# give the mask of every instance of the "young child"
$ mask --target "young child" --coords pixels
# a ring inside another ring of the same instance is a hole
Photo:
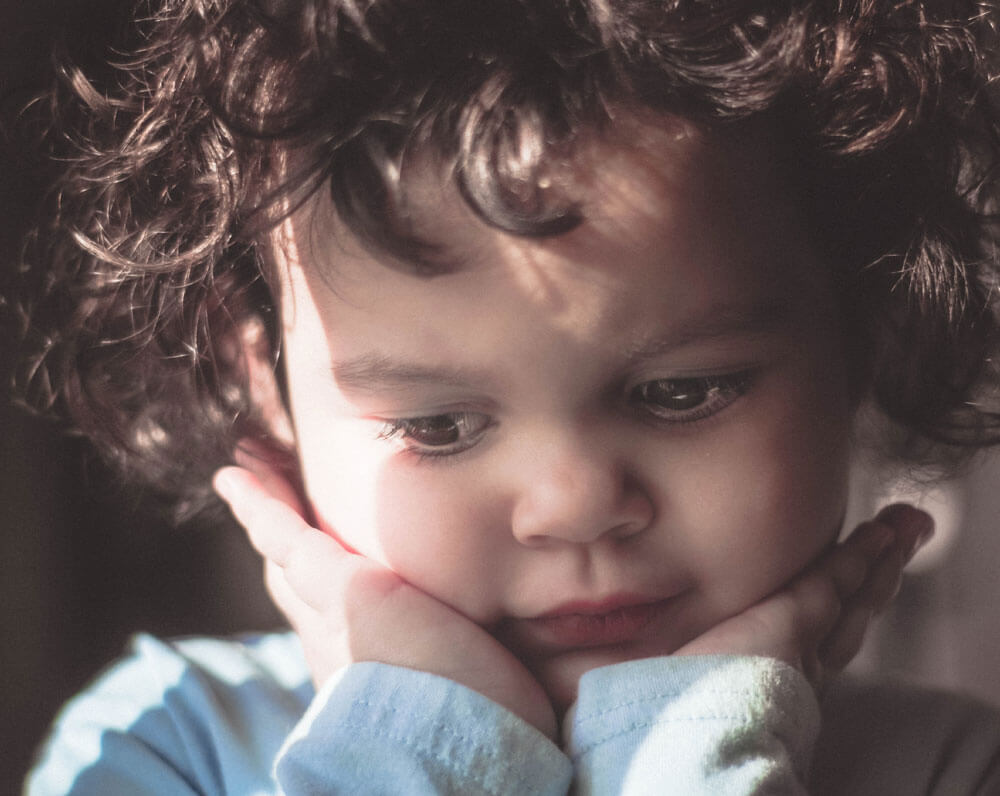
[[[840,540],[851,455],[878,447],[900,461],[945,472],[999,436],[989,404],[997,330],[993,309],[995,176],[1000,129],[988,92],[991,10],[975,2],[466,2],[164,0],[143,10],[134,30],[135,55],[94,78],[66,70],[53,118],[71,137],[47,226],[28,251],[22,295],[33,399],[60,408],[127,470],[199,507],[213,484],[266,560],[267,585],[295,632],[238,640],[137,641],[133,653],[65,708],[28,784],[28,793],[819,793],[1000,792],[1000,717],[952,696],[830,682],[855,655],[872,615],[890,603],[906,561],[931,532],[930,518],[910,506],[893,505]],[[887,421],[881,440],[862,419],[878,411]]]

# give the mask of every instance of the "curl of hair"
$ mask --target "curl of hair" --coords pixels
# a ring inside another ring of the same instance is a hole
[[[586,208],[555,204],[537,188],[542,164],[568,153],[581,130],[607,127],[616,107],[675,113],[724,130],[763,117],[788,144],[788,169],[842,287],[859,374],[885,413],[906,431],[904,456],[937,460],[999,440],[998,418],[980,401],[996,380],[989,366],[998,340],[993,305],[1000,126],[989,87],[996,12],[989,3],[942,0],[476,0],[150,0],[141,7],[125,43],[131,54],[88,74],[61,61],[47,107],[52,155],[62,164],[40,225],[25,250],[16,305],[23,321],[26,395],[37,406],[58,409],[128,471],[197,505],[206,496],[211,471],[229,460],[238,437],[265,434],[248,397],[246,369],[235,341],[246,322],[264,322],[271,357],[278,358],[273,297],[255,242],[277,216],[279,203],[325,187],[351,230],[371,245],[414,263],[428,277],[446,268],[412,231],[405,211],[406,157],[429,148],[450,164],[463,198],[488,223],[517,235],[556,235],[581,222]],[[292,150],[307,154],[297,172],[271,191],[274,153]]]

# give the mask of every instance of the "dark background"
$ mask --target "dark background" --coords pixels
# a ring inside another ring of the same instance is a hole
[[[62,433],[58,427],[22,412],[8,402],[10,367],[14,356],[12,328],[6,323],[0,329],[0,681],[0,793],[16,793],[33,754],[59,706],[121,652],[130,635],[141,630],[161,635],[224,634],[278,626],[279,618],[262,591],[259,561],[233,525],[195,521],[179,529],[158,514],[143,496],[124,487],[90,455],[85,444]],[[0,99],[8,110],[44,81],[57,26],[66,25],[77,42],[91,42],[97,49],[114,28],[113,17],[119,3],[106,0],[0,0]],[[38,178],[29,160],[10,146],[0,147],[0,280],[9,279],[18,243],[38,193]]]

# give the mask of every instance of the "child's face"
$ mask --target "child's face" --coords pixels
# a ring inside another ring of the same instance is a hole
[[[427,177],[418,193],[421,231],[444,245],[458,272],[428,279],[386,266],[340,229],[321,200],[286,222],[278,255],[290,404],[306,491],[321,527],[492,631],[551,683],[582,667],[671,652],[725,618],[758,601],[800,570],[835,538],[844,512],[850,405],[835,299],[828,276],[768,169],[765,148],[664,133],[640,146],[596,145],[581,162],[574,189],[588,220],[570,234],[546,239],[515,238],[479,223],[450,190]],[[598,614],[637,601],[649,604],[594,619],[537,619],[552,612]]]

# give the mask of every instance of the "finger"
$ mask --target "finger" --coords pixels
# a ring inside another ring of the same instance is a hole
[[[840,617],[835,626],[820,646],[819,659],[824,667],[831,672],[842,670],[859,651],[874,614],[885,608],[897,594],[901,584],[903,569],[917,548],[933,534],[933,520],[925,513],[903,503],[884,508],[872,522],[863,524],[844,545],[839,560],[831,565],[831,574],[838,582],[838,589],[844,602]],[[891,544],[885,545],[886,532],[891,539]],[[866,572],[859,584],[859,572]],[[843,574],[849,570],[849,577]]]
[[[237,464],[255,475],[263,488],[268,494],[290,506],[301,515],[303,511],[299,496],[287,478],[272,463],[267,451],[252,440],[242,439],[233,454]]]
[[[290,585],[285,577],[284,570],[271,562],[265,562],[265,582],[267,590],[273,601],[292,626],[300,635],[320,626],[322,621],[322,615],[303,600],[299,596]]]
[[[917,548],[927,540],[933,532],[933,521],[929,514],[905,504],[895,504],[885,508],[872,520],[861,524],[848,539],[832,551],[828,560],[820,563],[820,567],[826,567],[842,600],[848,600],[873,579],[873,572],[881,559],[887,556],[890,549],[900,549],[903,553],[903,564],[910,559]],[[883,570],[883,577],[894,568],[896,559],[892,558],[890,562],[893,566]]]
[[[904,564],[911,559],[914,553],[932,537],[934,532],[934,520],[930,514],[907,504],[892,504],[882,509],[877,516],[877,520],[888,524],[894,529],[896,536],[896,544],[904,552]]]
[[[275,573],[269,575],[275,586],[274,596],[284,601],[279,605],[290,619],[294,616],[306,616],[296,607],[300,603],[311,611],[326,615],[341,614],[350,598],[365,600],[364,587],[374,594],[373,585],[384,579],[395,585],[400,581],[394,573],[366,559],[346,553],[336,541],[316,529],[308,528],[308,533],[294,547],[290,547],[283,561],[269,561],[280,573],[280,577]],[[390,589],[382,589],[383,594]]]
[[[857,594],[855,598],[860,604],[865,604],[872,608],[876,613],[885,609],[898,593],[902,582],[903,570],[908,559],[906,551],[899,547],[894,547],[875,563],[870,574],[863,587]]]
[[[850,537],[832,551],[826,561],[820,562],[819,567],[826,569],[842,601],[848,599],[865,583],[873,563],[895,542],[895,531],[886,523],[876,520],[860,524]]]
[[[284,570],[284,578],[300,599],[316,610],[322,611],[344,599],[349,584],[355,593],[363,592],[373,598],[380,598],[393,592],[402,581],[395,573],[361,556],[351,554],[334,538],[311,526],[288,505],[267,493],[254,473],[238,467],[226,467],[217,472],[214,481],[216,490],[230,506],[235,516],[244,527],[251,542],[261,555]]]
[[[309,542],[313,535],[324,536],[307,523],[292,506],[269,492],[254,473],[240,467],[224,467],[216,473],[213,482],[215,490],[229,506],[234,515],[246,531],[251,542],[262,556],[282,566],[286,564],[293,550]]]
[[[896,538],[890,548],[873,562],[864,583],[852,597],[855,602],[871,607],[876,613],[884,609],[898,593],[902,581],[903,569],[919,547],[933,535],[933,520],[927,513],[902,504],[896,504],[880,511],[877,519],[891,525]]]
[[[269,494],[254,474],[242,468],[228,467],[219,471],[214,480],[217,492],[226,500],[237,519],[244,527],[252,544],[265,559],[284,570],[283,578],[300,599],[315,610],[323,610],[342,597],[344,584],[355,570],[362,566],[362,559],[345,551],[336,540],[311,526],[290,506]]]
[[[296,596],[313,609],[322,613],[342,611],[347,602],[373,607],[398,590],[404,582],[398,575],[386,567],[367,558],[347,552],[337,540],[303,523],[304,532],[297,535],[293,542],[283,547],[281,558],[271,558],[274,564],[281,568],[283,577]]]
[[[265,580],[270,595],[300,639],[304,656],[317,688],[321,687],[330,673],[339,666],[349,662],[351,658],[337,637],[343,634],[334,632],[328,617],[315,610],[300,598],[286,580],[284,570],[268,561],[265,571]]]
[[[806,574],[793,584],[790,595],[796,607],[795,618],[796,635],[803,641],[817,643],[833,629],[840,617],[842,601],[832,580],[823,571],[814,571]]]
[[[268,593],[275,604],[289,620],[294,625],[298,625],[296,618],[307,610],[312,610],[303,602],[289,585],[284,575],[284,570],[272,562],[264,560],[264,580]]]
[[[767,628],[772,637],[787,639],[796,650],[814,647],[834,628],[840,613],[840,600],[830,578],[820,571],[809,570],[786,587],[753,609]]]
[[[840,617],[833,630],[820,646],[818,656],[823,668],[831,673],[842,670],[859,652],[873,616],[873,610],[871,606],[863,604],[850,604],[843,607]]]

